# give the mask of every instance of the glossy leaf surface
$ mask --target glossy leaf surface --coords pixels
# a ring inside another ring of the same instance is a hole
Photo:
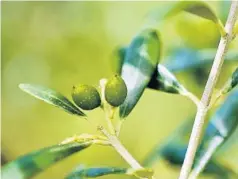
[[[25,92],[45,102],[60,108],[71,114],[74,114],[80,116],[85,116],[85,114],[71,102],[64,96],[60,93],[54,90],[42,86],[29,84],[20,84],[19,87]]]
[[[49,167],[57,162],[62,160],[67,157],[86,148],[90,146],[92,144],[89,142],[82,143],[78,143],[73,143],[59,145],[56,145],[38,150],[34,152],[25,155],[11,162],[10,162],[3,166],[2,171],[2,179],[26,179],[30,178],[43,171]]]
[[[95,178],[101,176],[115,174],[126,174],[127,170],[128,169],[116,167],[98,167],[88,168],[81,165],[72,172],[65,178],[68,179],[78,179]]]
[[[164,66],[160,64],[158,64],[157,69],[157,71],[153,77],[148,85],[149,88],[162,91],[164,92],[173,93],[182,94],[182,95],[187,93],[187,91],[183,85],[179,83],[179,82],[173,74]]]
[[[156,68],[160,58],[161,44],[159,37],[155,29],[146,29],[136,35],[127,49],[124,61],[122,68],[121,76],[125,82],[127,87],[128,92],[127,97],[123,104],[120,107],[120,117],[123,118],[127,117],[135,106],[143,93],[149,82]]]

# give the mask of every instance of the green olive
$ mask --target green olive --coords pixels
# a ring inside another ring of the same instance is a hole
[[[72,95],[73,100],[77,106],[85,110],[91,110],[100,106],[101,102],[101,99],[99,94],[96,88],[92,86],[81,84],[82,85],[73,86]]]
[[[106,82],[105,93],[105,98],[107,102],[111,105],[115,107],[119,106],[125,101],[127,94],[127,89],[126,85],[124,81],[119,75],[115,75],[115,76],[108,80],[107,84]]]

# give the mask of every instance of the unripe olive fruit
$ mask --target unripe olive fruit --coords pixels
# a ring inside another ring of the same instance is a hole
[[[119,75],[116,75],[107,81],[105,88],[105,98],[107,102],[111,105],[115,107],[119,106],[125,101],[127,94],[127,89],[126,85],[124,81]]]
[[[85,110],[91,110],[100,106],[101,102],[101,99],[99,94],[96,88],[92,86],[81,84],[82,85],[73,86],[72,95],[73,100],[77,106]]]

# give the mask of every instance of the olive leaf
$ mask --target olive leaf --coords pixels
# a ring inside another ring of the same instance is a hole
[[[111,63],[112,61],[112,66],[113,72],[117,74],[121,74],[122,68],[123,62],[124,64],[124,60],[126,53],[126,49],[128,48],[124,47],[118,47],[120,48],[116,48],[113,52],[112,60]]]
[[[56,145],[41,149],[31,153],[25,155],[13,161],[8,163],[2,167],[2,179],[26,179],[31,178],[37,174],[43,171],[47,168],[59,161],[75,153],[83,150],[91,145],[91,142],[84,142],[80,143],[78,142],[75,142],[71,143],[59,145]]]
[[[184,121],[179,127],[174,130],[169,137],[165,138],[165,140],[155,146],[144,159],[143,165],[147,167],[151,167],[157,162],[164,160],[170,164],[172,166],[178,167],[180,168],[182,166],[185,156],[187,149],[187,144],[189,139],[189,135],[192,129],[194,118],[196,116],[192,116]],[[228,178],[232,172],[233,175],[233,170],[227,166],[223,164],[220,164],[217,160],[213,158],[213,159],[209,161],[203,172],[205,174],[210,174],[218,176],[224,178]]]
[[[235,71],[232,73],[231,82],[231,87],[234,88],[238,83],[238,66]]]
[[[127,170],[128,169],[116,167],[92,167],[88,168],[83,165],[81,165],[78,167],[68,175],[64,178],[69,179],[80,179],[93,178],[106,175],[115,174],[126,174]]]
[[[224,102],[215,113],[213,117],[211,119],[209,124],[213,126],[217,129],[218,135],[219,135],[225,138],[226,137],[228,137],[233,131],[236,127],[238,123],[238,112],[237,114],[238,108],[238,88],[235,88],[228,96]],[[216,134],[215,132],[214,136]]]
[[[210,49],[196,50],[189,48],[175,48],[170,51],[171,55],[167,56],[164,61],[166,61],[162,64],[173,73],[182,72],[189,70],[197,69],[206,67],[207,66],[211,66],[214,60],[215,55],[216,53],[216,49]],[[229,50],[226,55],[224,63],[226,64],[238,61],[238,52],[235,50]]]
[[[148,85],[149,88],[162,91],[164,92],[181,94],[182,95],[186,95],[188,92],[185,87],[181,84],[179,82],[173,74],[164,66],[158,63],[157,70],[154,74],[153,78],[151,80]]]
[[[60,108],[71,114],[72,114],[85,117],[86,115],[78,108],[64,96],[60,93],[49,88],[37,85],[29,84],[20,84],[19,87],[21,89],[25,92],[45,102]]]
[[[127,96],[124,102],[120,107],[120,111],[119,113],[121,118],[124,118],[128,116],[140,98],[148,84],[155,70],[157,65],[160,58],[161,44],[160,39],[158,35],[156,30],[152,29],[144,29],[143,31],[136,35],[127,49],[122,67],[121,76],[125,82],[128,90]]]
[[[164,92],[173,93],[183,94],[187,93],[187,90],[181,85],[173,74],[164,66],[160,64],[158,64],[157,69],[153,74],[153,75],[147,86],[149,88],[162,91]],[[118,60],[117,69],[121,69],[121,66],[124,64],[120,62],[123,62],[125,58],[126,57],[121,54],[120,56],[120,60],[116,59]],[[126,47],[125,47],[118,49],[118,53],[123,49],[125,52],[126,48]],[[120,72],[120,71],[121,70],[117,71]]]
[[[183,2],[179,2],[170,10],[169,10],[166,16],[168,17],[173,16],[182,11],[185,11],[189,13],[193,14],[211,21],[215,23],[217,26],[222,36],[225,36],[226,34],[224,27],[221,21],[213,11],[208,5],[207,3],[199,1],[181,1]]]
[[[171,151],[175,150],[174,147],[177,148],[174,146],[186,146],[187,145],[187,141],[189,136],[186,136],[191,132],[193,124],[193,121],[195,116],[192,116],[182,122],[173,132],[161,142],[159,143],[154,147],[152,149],[145,158],[143,162],[143,165],[147,167],[151,167],[157,161],[161,159],[168,154],[169,155],[171,155],[170,152]],[[184,153],[183,149],[184,150],[185,149],[181,148],[181,151],[176,153],[173,155],[171,160],[177,160],[175,159],[181,160],[179,159],[183,160],[183,152],[184,154],[186,152],[186,148]],[[179,149],[179,147],[177,149],[178,151]],[[179,162],[175,162],[173,163],[177,163]],[[182,156],[179,155],[181,155],[182,153]],[[179,156],[174,156],[177,155]]]
[[[237,127],[238,125],[238,88],[235,88],[220,107],[217,110],[210,120],[199,149],[201,152],[196,156],[196,160],[195,167],[192,173],[193,176],[196,176],[200,174],[213,155],[217,150],[220,147],[224,144]]]
[[[187,144],[178,143],[177,144],[175,140],[175,143],[171,143],[165,147],[161,151],[161,157],[172,166],[178,167],[178,168],[182,167],[186,153],[187,149]],[[230,178],[231,175],[236,175],[231,167],[227,166],[224,164],[218,162],[218,160],[214,159],[209,160],[208,163],[203,171],[203,174],[211,175],[216,176],[220,178],[226,179]]]
[[[238,82],[238,66],[236,69],[232,74],[231,79],[230,77],[222,88],[219,95],[223,95],[229,92],[235,87],[237,86]]]
[[[132,169],[128,170],[127,174],[128,173],[130,175],[134,176],[138,178],[143,178],[152,179],[153,175],[154,175],[154,171],[151,169],[146,168],[142,168],[140,169],[136,169],[138,170]]]
[[[186,93],[186,90],[182,84],[180,84],[173,74],[184,71],[203,68],[209,65],[212,65],[216,51],[216,49],[206,49],[197,51],[189,48],[174,48],[171,52],[172,55],[166,57],[165,62],[157,67],[157,71],[153,75],[148,85],[148,88],[159,90],[164,92],[175,93],[179,93],[181,94]],[[123,63],[125,57],[126,47],[122,47],[117,49],[117,53],[115,54],[120,54],[117,59],[112,59],[117,63],[115,71],[119,74],[121,74],[121,70]],[[234,62],[238,61],[238,54],[235,50],[230,50],[227,54],[225,58],[225,63]],[[233,74],[234,77],[233,84],[235,84],[235,71]],[[161,75],[157,72],[160,71]],[[171,82],[174,81],[175,85]]]

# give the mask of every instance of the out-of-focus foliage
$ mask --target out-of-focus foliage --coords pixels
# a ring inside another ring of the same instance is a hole
[[[212,158],[214,154],[229,138],[238,126],[238,88],[235,88],[228,96],[224,102],[213,115],[210,120],[207,127],[202,141],[198,150],[195,164],[194,171],[195,174],[199,174],[201,172],[208,162],[210,158]],[[238,174],[235,176],[238,177]]]
[[[238,175],[235,173],[233,168],[228,165],[218,162],[214,157],[215,152],[227,141],[237,127],[238,116],[237,112],[238,104],[237,92],[238,88],[237,88],[232,91],[224,102],[214,114],[213,113],[210,119],[202,141],[196,155],[194,169],[194,173],[200,173],[213,175],[219,178],[224,178],[237,177]],[[172,132],[170,136],[164,140],[164,142],[157,144],[155,147],[148,155],[145,159],[144,164],[145,166],[150,167],[162,159],[169,163],[169,164],[177,167],[181,167],[186,153],[188,142],[188,135],[191,133],[194,116],[187,120],[173,132]],[[231,142],[226,149],[232,146]]]
[[[165,10],[174,2],[2,2],[2,99],[2,151],[5,161],[11,161],[19,156],[40,148],[48,146],[76,133],[95,132],[93,128],[84,120],[76,120],[77,116],[71,116],[59,110],[49,107],[21,92],[17,85],[21,83],[26,83],[40,84],[57,89],[69,97],[73,85],[83,83],[98,86],[98,80],[103,77],[110,77],[112,73],[111,69],[112,53],[116,47],[129,45],[131,40],[151,19],[146,15],[154,10],[161,9]],[[151,90],[145,90],[145,92],[126,122],[122,129],[120,138],[131,153],[140,161],[153,146],[164,138],[174,130],[180,122],[190,114],[195,112],[196,108],[186,99],[180,96],[161,93]],[[167,57],[174,56],[172,49],[180,48],[191,49],[195,52],[212,48],[216,49],[220,34],[214,23],[186,13],[182,13],[164,22],[162,26],[158,25],[163,43],[162,63],[169,62]],[[92,147],[82,154],[76,155],[50,168],[35,178],[62,178],[79,163],[83,163],[89,166],[101,165],[106,166],[117,166],[128,167],[114,150],[104,147]],[[177,78],[188,89],[196,94],[200,95],[210,67],[178,74]],[[237,140],[233,140],[231,148],[217,159],[232,166],[238,166]],[[160,178],[175,178],[178,171],[164,162],[160,162],[155,167],[156,174]],[[229,2],[207,2],[218,16],[225,22],[229,6]],[[225,64],[218,87],[221,87],[238,65],[235,61],[234,63]],[[102,119],[103,115],[98,109],[89,114],[96,122]],[[237,38],[231,45],[230,49],[236,51],[238,44]],[[230,139],[236,139],[237,132]],[[199,84],[195,81],[202,76]],[[116,179],[121,176],[112,177]]]
[[[190,13],[198,16],[204,18],[213,22],[217,25],[218,29],[223,37],[226,33],[224,29],[224,27],[221,21],[209,6],[207,3],[200,1],[182,1],[184,2],[175,3],[175,6],[168,12],[167,16],[172,16],[182,11],[188,12]]]

